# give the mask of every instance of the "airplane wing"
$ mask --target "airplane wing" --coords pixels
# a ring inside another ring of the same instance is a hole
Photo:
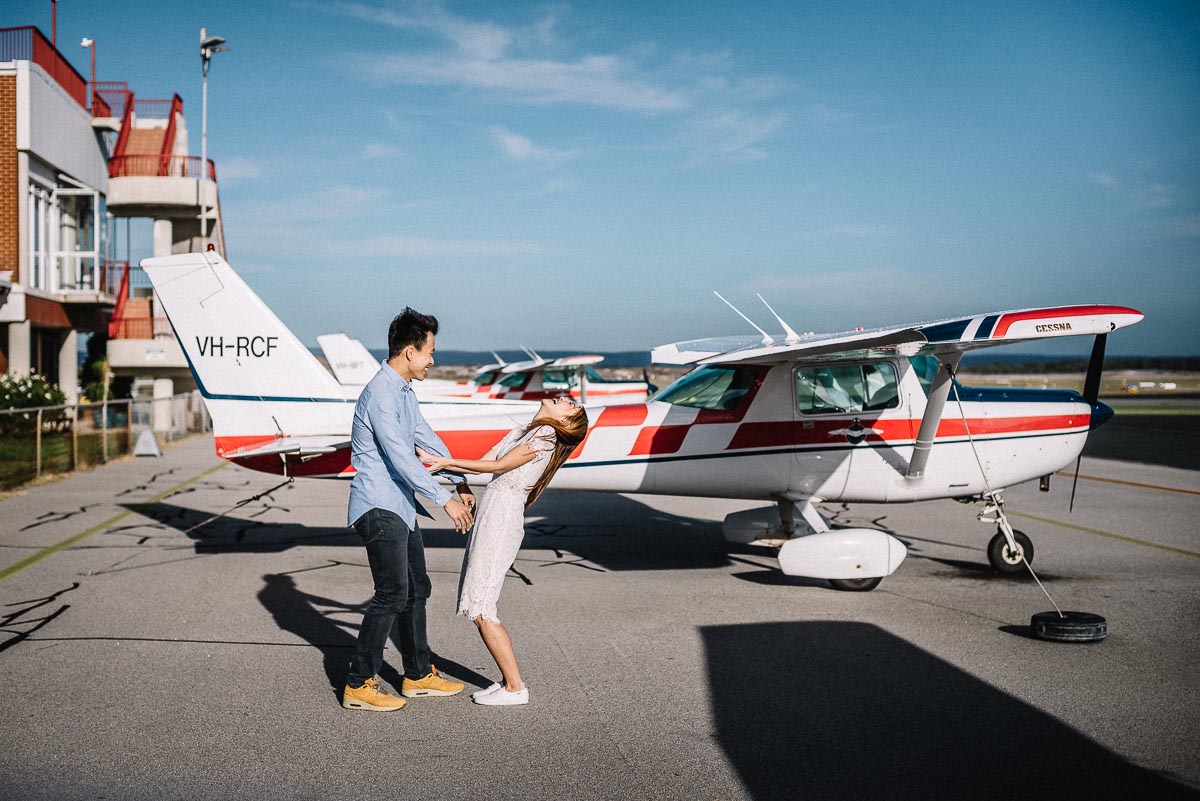
[[[1105,305],[1077,305],[996,312],[908,325],[830,334],[809,334],[783,340],[752,336],[711,338],[675,343],[653,348],[651,358],[654,363],[675,365],[704,364],[796,362],[819,358],[869,358],[897,352],[902,355],[939,354],[1055,337],[1104,334],[1139,322],[1143,317],[1141,312],[1128,307]]]

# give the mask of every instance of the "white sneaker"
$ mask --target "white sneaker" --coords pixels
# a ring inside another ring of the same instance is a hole
[[[528,686],[516,692],[510,692],[501,687],[494,691],[474,697],[474,702],[481,705],[495,705],[499,706],[510,705],[524,705],[529,703]]]
[[[484,695],[489,694],[501,688],[503,685],[499,683],[492,683],[489,687],[472,693],[470,697],[474,700]]]

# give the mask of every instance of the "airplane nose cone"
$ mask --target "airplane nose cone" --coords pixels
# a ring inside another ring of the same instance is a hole
[[[1091,418],[1089,426],[1089,430],[1093,430],[1109,421],[1115,414],[1112,408],[1103,403],[1097,401],[1091,404]]]

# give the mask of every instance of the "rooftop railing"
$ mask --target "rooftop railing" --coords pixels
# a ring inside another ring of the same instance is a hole
[[[26,60],[38,64],[83,108],[87,110],[87,81],[66,60],[35,26],[26,26],[0,29],[0,62]]]
[[[201,160],[200,156],[168,156],[146,155],[114,156],[109,162],[109,177],[164,176],[175,177],[198,178],[202,176]],[[214,161],[208,159],[207,179],[217,181]]]

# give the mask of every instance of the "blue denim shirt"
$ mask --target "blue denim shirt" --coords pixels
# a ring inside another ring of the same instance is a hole
[[[351,435],[351,463],[356,471],[351,484],[348,509],[348,525],[352,524],[373,507],[395,512],[410,528],[415,527],[417,514],[430,515],[416,504],[415,491],[442,507],[452,498],[450,492],[430,475],[415,454],[415,444],[431,453],[442,456],[450,455],[445,445],[422,416],[416,396],[410,384],[384,361],[380,370],[364,388],[356,404]],[[445,472],[449,478],[462,478]]]

